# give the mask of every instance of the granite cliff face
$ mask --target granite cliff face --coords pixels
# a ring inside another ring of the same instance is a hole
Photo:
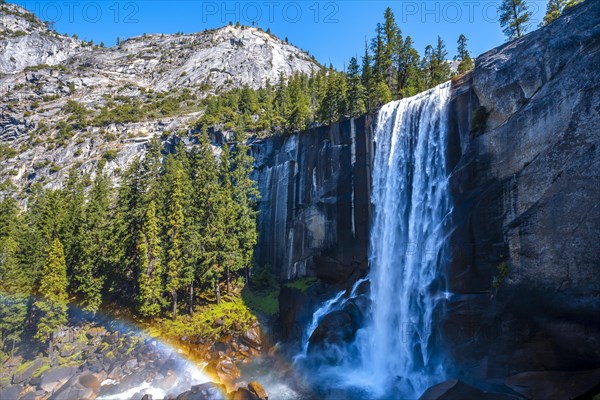
[[[303,291],[283,284],[279,297],[280,317],[278,330],[281,339],[297,344],[318,305],[331,295],[333,288],[349,287],[357,279],[365,275],[368,269],[368,249],[369,241],[371,169],[373,153],[372,116],[365,116],[360,118],[341,122],[328,127],[319,127],[287,137],[275,137],[254,143],[253,151],[256,162],[255,176],[260,192],[258,230],[260,238],[255,253],[257,265],[269,267],[282,282],[308,277],[319,277],[321,282]]]
[[[354,120],[347,120],[328,127],[321,127],[287,137],[271,138],[255,144],[256,178],[261,195],[259,206],[260,214],[258,227],[260,244],[256,252],[257,264],[270,266],[283,281],[310,276],[316,276],[325,282],[342,284],[355,279],[366,272],[370,213],[370,167],[372,160],[372,118],[367,116]]]
[[[451,104],[450,164],[452,192],[455,199],[453,218],[455,228],[451,236],[452,258],[447,270],[449,289],[453,294],[445,321],[450,350],[458,368],[458,375],[470,380],[491,379],[500,382],[503,377],[527,370],[578,370],[598,368],[600,364],[600,287],[598,239],[600,235],[600,69],[600,2],[587,1],[550,25],[480,56],[472,73],[454,82]],[[473,116],[478,107],[485,107],[489,117],[481,117]],[[482,132],[474,132],[475,125],[487,124]]]
[[[448,147],[448,167],[454,207],[449,235],[451,254],[445,272],[450,295],[443,323],[451,375],[471,383],[504,389],[505,378],[526,371],[555,370],[570,371],[600,368],[600,287],[598,239],[600,235],[600,43],[600,2],[586,1],[549,26],[479,56],[474,71],[453,80],[450,107]],[[257,146],[257,176],[262,195],[258,261],[272,266],[283,280],[310,275],[342,288],[366,272],[370,206],[370,173],[372,157],[372,122],[361,120],[348,122],[288,137],[270,139]],[[298,337],[297,325],[306,324],[323,294],[319,290],[303,295],[285,288],[280,297],[281,318],[285,338]]]

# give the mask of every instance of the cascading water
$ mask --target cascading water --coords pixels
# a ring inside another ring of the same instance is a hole
[[[371,320],[359,337],[359,347],[364,371],[368,371],[373,388],[386,391],[392,387],[403,392],[404,396],[419,396],[429,385],[439,382],[443,376],[440,351],[434,345],[434,315],[444,295],[440,277],[440,267],[443,260],[445,244],[444,223],[451,207],[448,186],[448,175],[446,170],[447,110],[450,86],[448,82],[419,95],[385,105],[380,111],[375,135],[376,149],[373,171],[372,201],[374,212],[370,246]]]
[[[342,309],[349,300],[355,297],[358,289],[363,282],[368,280],[364,278],[356,281],[348,297],[344,298],[345,290],[340,291],[332,298],[324,302],[313,314],[311,322],[307,327],[302,338],[302,351],[294,359],[294,361],[298,361],[304,359],[307,355],[309,343],[309,340],[313,333],[324,316],[334,311]]]
[[[440,270],[444,259],[446,223],[451,207],[446,166],[447,114],[450,86],[449,82],[416,96],[387,104],[380,110],[375,134],[376,148],[373,170],[372,201],[374,212],[370,243],[370,309],[364,327],[357,332],[355,342],[347,352],[355,355],[353,362],[327,370],[329,384],[335,380],[342,386],[353,387],[370,393],[371,397],[400,398],[417,398],[430,386],[444,380],[444,368],[434,321],[446,296]],[[316,312],[311,329],[329,310],[339,309],[340,298],[339,294]]]

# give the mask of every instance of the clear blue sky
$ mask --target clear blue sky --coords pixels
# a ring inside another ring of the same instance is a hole
[[[114,45],[117,37],[126,38],[147,33],[189,33],[222,26],[231,21],[249,25],[255,20],[257,25],[265,29],[270,27],[273,33],[314,54],[319,61],[325,64],[333,63],[340,70],[352,56],[362,56],[365,38],[373,37],[376,23],[382,21],[385,8],[391,7],[404,35],[411,35],[421,53],[426,45],[435,43],[439,34],[445,41],[451,57],[455,55],[457,37],[463,32],[468,38],[472,55],[478,55],[504,42],[504,38],[497,20],[497,5],[500,0],[432,0],[420,1],[406,0],[384,1],[287,1],[283,0],[249,1],[172,1],[154,0],[132,1],[110,0],[90,1],[84,0],[44,1],[13,0],[45,20],[55,21],[55,29],[61,33],[76,34],[82,39],[103,42],[108,46]],[[530,29],[535,29],[545,10],[546,0],[530,0],[529,4],[535,16]]]

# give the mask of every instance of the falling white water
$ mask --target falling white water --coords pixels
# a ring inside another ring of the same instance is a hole
[[[346,292],[345,290],[340,291],[332,298],[324,302],[313,314],[311,322],[306,328],[302,338],[302,351],[294,359],[295,362],[305,358],[308,352],[309,340],[313,333],[315,331],[323,317],[332,312],[342,309],[350,299],[352,299],[356,297],[358,289],[363,282],[367,281],[366,277],[355,282],[348,297],[343,297]]]
[[[333,311],[335,311],[334,308],[338,303],[344,294],[346,290],[342,290],[334,297],[330,299],[325,302],[317,309],[313,315],[311,322],[306,329],[303,338],[303,344],[302,355],[306,355],[308,348],[310,338],[317,327],[322,318],[326,315]]]
[[[443,374],[439,351],[433,346],[434,314],[443,290],[439,285],[440,268],[444,247],[444,221],[450,210],[446,165],[447,111],[450,83],[446,83],[419,95],[387,104],[380,111],[375,135],[376,149],[373,171],[372,201],[374,212],[370,247],[371,321],[359,335],[359,349],[363,371],[368,374],[369,385],[379,393],[391,390],[406,397],[419,396],[429,385],[440,382]]]

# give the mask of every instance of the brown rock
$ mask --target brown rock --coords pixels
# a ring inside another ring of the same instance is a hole
[[[247,389],[243,388],[240,388],[234,392],[230,394],[230,399],[233,400],[258,400],[258,399],[252,392]]]
[[[268,400],[268,395],[266,391],[260,383],[256,381],[254,381],[249,384],[248,383],[248,388],[258,399],[263,400]]]
[[[79,384],[86,388],[89,388],[94,390],[95,392],[100,386],[100,382],[97,377],[91,374],[84,374],[79,377]]]

